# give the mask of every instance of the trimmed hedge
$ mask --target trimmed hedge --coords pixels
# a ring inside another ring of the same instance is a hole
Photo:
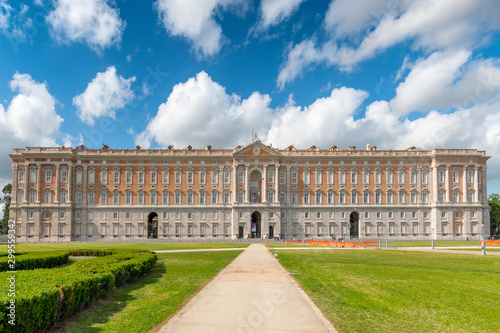
[[[80,251],[68,251],[73,255],[80,256],[84,255],[97,256],[97,258],[81,261],[64,268],[42,269],[18,272],[16,276],[16,326],[8,325],[7,308],[9,300],[7,293],[0,294],[0,330],[7,332],[32,332],[45,330],[53,326],[55,322],[63,320],[74,314],[93,301],[111,292],[113,288],[126,282],[130,282],[151,270],[156,261],[156,254],[131,250],[104,251],[96,250],[82,250]],[[0,288],[8,291],[8,273],[0,273]]]
[[[46,252],[38,252],[28,253],[24,254],[16,253],[15,260],[15,268],[17,271],[22,270],[28,270],[40,268],[51,268],[55,267],[60,266],[67,263],[70,252],[68,251],[48,251]],[[10,270],[8,262],[9,258],[5,256],[0,256],[0,272],[8,271]]]

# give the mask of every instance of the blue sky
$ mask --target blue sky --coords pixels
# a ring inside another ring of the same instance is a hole
[[[493,0],[287,0],[165,0],[145,1],[105,0],[46,0],[22,1],[0,0],[0,126],[0,183],[5,184],[10,178],[10,153],[14,147],[66,145],[99,148],[104,143],[113,148],[160,148],[172,144],[177,148],[211,146],[227,148],[249,143],[253,127],[263,142],[282,148],[292,145],[305,149],[313,144],[322,148],[374,145],[381,149],[405,149],[411,146],[425,148],[475,148],[489,153],[489,192],[500,192],[500,66],[499,54],[500,2]]]

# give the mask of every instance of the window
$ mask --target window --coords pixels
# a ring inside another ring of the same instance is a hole
[[[405,203],[405,193],[404,191],[400,191],[399,194],[398,202],[401,203]]]
[[[367,191],[363,192],[363,203],[369,203],[369,193],[370,192]]]
[[[106,204],[107,202],[107,193],[103,191],[102,193],[101,191],[101,202],[99,203],[103,204]]]
[[[351,203],[357,203],[357,192],[355,191],[354,190],[351,194]]]
[[[188,170],[187,175],[187,180],[188,184],[193,184],[194,172],[192,170]]]
[[[269,212],[269,218],[272,219],[274,218],[274,212]]]
[[[453,183],[458,183],[459,181],[459,175],[458,171],[454,170],[453,172],[452,170],[452,179]]]
[[[225,204],[229,203],[230,194],[229,192],[225,192],[224,195],[224,202]],[[270,192],[269,195],[272,195],[272,192]]]
[[[369,219],[369,212],[364,212],[364,215],[365,219]]]
[[[375,183],[377,184],[381,184],[381,173],[380,169],[377,169],[375,172]]]
[[[473,172],[471,171],[467,171],[467,183],[473,183]]]
[[[132,172],[131,170],[127,170],[126,173],[126,182],[127,184],[131,184],[132,182]]]
[[[316,191],[315,199],[315,203],[322,203],[322,194],[319,190],[317,193]]]
[[[141,191],[138,191],[138,204],[144,204],[144,193],[141,189]]]
[[[363,175],[363,184],[369,184],[369,170],[364,170]]]
[[[320,170],[316,170],[315,177],[315,183],[318,184],[322,184],[322,171]]]
[[[175,183],[177,184],[181,184],[181,172],[180,170],[176,170],[175,175]]]
[[[29,170],[29,182],[33,183],[36,182],[36,169],[33,168]]]
[[[327,196],[327,200],[329,204],[335,203],[334,202],[334,193],[331,191],[329,191]]]
[[[426,170],[423,170],[421,176],[422,184],[427,184],[428,180],[427,181],[428,177],[428,174]]]
[[[212,204],[216,204],[217,203],[217,199],[218,195],[217,191],[213,191],[212,194],[211,200]]]
[[[293,192],[292,195],[292,203],[295,204],[298,202],[298,194],[297,192]]]
[[[309,217],[309,212],[305,212],[304,215],[305,219],[309,219],[310,215]]]
[[[50,203],[51,201],[51,193],[50,191],[46,191],[45,194],[45,198],[44,198],[45,203]]]
[[[25,182],[24,181],[24,170],[19,170],[18,174],[19,176],[19,183]]]
[[[400,184],[404,184],[405,182],[405,171],[402,169],[400,169],[398,173],[398,183]]]
[[[344,203],[346,203],[346,195],[344,191],[341,191],[339,195],[339,202],[343,204]]]
[[[243,169],[239,169],[238,172],[238,183],[244,183],[244,171]]]
[[[100,233],[101,235],[105,235],[106,233],[106,224],[101,224],[100,227]]]
[[[377,219],[381,219],[381,212],[376,212],[376,217]]]
[[[298,180],[298,172],[295,170],[293,170],[291,174],[291,178],[292,184],[297,184]]]
[[[303,195],[303,202],[305,203],[309,203],[309,192],[305,192]]]
[[[393,203],[393,193],[394,192],[391,191],[387,192],[386,199],[387,197],[387,203]]]
[[[467,194],[467,201],[469,202],[473,202],[473,191],[468,191]]]
[[[132,192],[128,191],[126,193],[126,204],[131,204],[132,202]]]
[[[228,170],[224,170],[224,184],[229,184],[230,182],[230,171]],[[270,181],[271,184],[274,181]],[[272,175],[272,172],[269,174]]]
[[[405,212],[400,212],[400,217],[401,219],[405,219]]]
[[[268,172],[268,183],[270,184],[274,183],[274,169],[269,169]]]
[[[206,218],[206,214],[203,210],[201,213],[200,211],[200,219],[204,220]]]
[[[428,201],[428,192],[422,192],[422,203],[427,203]]]
[[[181,202],[181,193],[180,191],[176,191],[175,194],[175,204],[180,204]]]
[[[446,219],[446,212],[441,212],[441,217],[444,219]]]
[[[454,191],[453,194],[453,202],[459,202],[459,191]]]
[[[150,174],[150,180],[151,184],[156,184],[157,180],[157,172],[154,170],[152,170]]]
[[[286,200],[285,201],[286,197],[286,194],[284,192],[280,192],[280,203],[284,204]]]
[[[67,171],[66,169],[62,169],[61,172],[61,181],[62,183],[66,183],[67,181]]]
[[[269,191],[268,196],[268,202],[272,203],[273,201],[274,203],[274,191]]]
[[[286,182],[286,176],[285,172],[280,172],[280,176],[279,174],[280,180],[280,184],[285,184]]]
[[[169,182],[169,171],[167,170],[163,170],[162,176],[163,180],[162,179],[163,184],[168,184]]]
[[[46,169],[45,174],[45,182],[51,182],[52,180],[52,170],[50,169]]]
[[[212,178],[212,184],[217,184],[218,182],[218,171],[217,169],[213,169],[212,172],[211,176]]]
[[[144,182],[144,171],[140,170],[138,173],[138,180],[139,184],[143,184]]]
[[[334,212],[329,212],[329,219],[334,219]]]
[[[67,197],[67,192],[61,192],[61,203],[66,203]]]
[[[444,183],[444,171],[440,170],[438,173],[438,182],[440,183]]]
[[[113,203],[115,204],[119,204],[120,193],[116,191],[113,194]]]
[[[340,170],[339,175],[339,183],[341,184],[345,184],[346,181],[345,176],[345,170],[341,169],[343,170]]]
[[[157,199],[155,198],[157,198],[156,191],[151,191],[150,196],[150,203],[152,204],[156,204]]]
[[[76,204],[81,204],[82,202],[82,193],[81,191],[77,191],[76,194]]]
[[[117,213],[119,212],[113,212],[113,219],[118,219],[119,214]]]
[[[101,183],[106,184],[107,182],[107,170],[105,169],[101,171]]]
[[[89,169],[88,176],[88,183],[90,184],[94,184],[95,182],[95,172],[92,168],[90,171]]]
[[[330,185],[334,183],[334,174],[333,170],[329,169],[327,173],[327,183]]]
[[[389,212],[388,213],[388,218],[391,219],[393,218],[393,212],[391,211]]]
[[[205,170],[201,170],[199,176],[200,177],[199,180],[200,184],[205,184],[206,182],[206,174]]]
[[[475,218],[476,216],[475,211],[471,211],[471,218]]]
[[[375,203],[381,203],[381,191],[376,191],[375,194]]]
[[[416,172],[413,168],[410,172],[410,182],[411,184],[415,184],[416,182]]]
[[[392,169],[388,169],[387,172],[387,184],[392,184],[393,182],[393,173]]]
[[[50,233],[50,224],[48,223],[44,223],[43,225],[44,235],[49,235]]]
[[[90,204],[94,204],[94,192],[89,192],[88,197],[89,195],[88,202]]]
[[[412,203],[416,203],[416,201],[417,193],[414,191],[413,190],[410,194],[410,202]]]
[[[351,184],[357,184],[357,172],[356,170],[352,170],[351,173]]]
[[[445,202],[444,201],[444,191],[439,191],[438,196],[438,201],[441,203]]]
[[[113,173],[113,182],[114,184],[118,184],[119,182],[120,175],[120,171],[116,170]]]
[[[317,219],[321,219],[322,217],[322,216],[321,212],[317,212]]]

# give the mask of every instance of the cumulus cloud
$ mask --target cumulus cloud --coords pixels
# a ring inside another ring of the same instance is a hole
[[[18,148],[22,148],[26,146],[55,146],[57,138],[61,136],[59,129],[63,120],[55,111],[56,100],[49,92],[46,83],[35,82],[29,74],[22,74],[16,73],[10,83],[10,88],[18,93],[11,101],[6,111],[4,106],[0,104],[0,127],[3,129],[0,132],[0,179],[9,181],[11,160],[8,156],[14,147]]]
[[[279,77],[287,77],[286,81],[278,79],[277,83],[279,87],[295,78],[305,67],[320,63],[337,66],[341,69],[349,71],[357,64],[374,56],[399,43],[411,42],[414,48],[421,49],[427,52],[442,50],[473,49],[486,42],[493,31],[500,29],[500,2],[493,0],[464,0],[460,1],[446,0],[427,0],[421,1],[411,0],[399,2],[363,1],[363,5],[344,0],[333,0],[325,16],[325,29],[331,34],[331,39],[319,44],[313,39],[307,39],[290,48],[288,55],[281,69]],[[340,44],[333,55],[322,51],[331,43]],[[344,42],[346,37],[350,42]]]
[[[159,17],[165,28],[172,36],[178,36],[188,39],[193,44],[193,48],[196,53],[203,56],[210,57],[216,55],[220,50],[225,41],[221,26],[216,22],[215,17],[218,11],[226,10],[231,7],[236,7],[241,8],[245,6],[243,0],[206,0],[202,1],[190,0],[157,0],[155,4]]]
[[[96,76],[88,85],[83,93],[73,98],[73,104],[77,109],[77,114],[80,120],[90,125],[94,125],[96,118],[105,117],[115,118],[115,110],[122,108],[128,103],[134,99],[134,94],[131,88],[131,84],[137,79],[133,77],[127,79],[121,76],[117,75],[115,66],[109,66],[105,72],[99,72]]]
[[[80,42],[86,44],[90,47],[98,52],[113,45],[118,45],[121,41],[122,33],[125,28],[126,24],[119,16],[119,10],[110,6],[108,0],[83,0],[79,1],[67,0],[54,0],[54,8],[48,15],[46,19],[50,27],[52,35],[56,40],[62,43]]]
[[[306,0],[291,0],[287,1],[277,0],[262,0],[260,4],[260,12],[261,18],[260,25],[262,29],[266,29],[274,25],[276,25],[287,19],[289,17],[298,9],[301,3]]]
[[[144,131],[136,136],[136,143],[144,147],[149,147],[153,140],[163,146],[171,144],[178,146],[186,146],[190,144],[194,146],[202,147],[206,144],[210,144],[215,147],[225,147],[229,141],[233,144],[244,143],[250,141],[252,126],[260,133],[264,133],[265,126],[269,124],[269,119],[272,112],[269,107],[270,97],[256,92],[246,99],[242,100],[239,96],[227,94],[225,88],[215,82],[204,72],[200,72],[196,76],[183,83],[176,84],[166,102],[159,107],[156,116],[152,118]]]
[[[404,82],[400,83],[396,90],[396,96],[391,101],[391,107],[398,115],[404,115],[414,111],[426,112],[436,109],[450,109],[458,107],[467,107],[480,101],[484,102],[491,98],[495,98],[500,90],[500,65],[497,60],[490,59],[473,61],[469,62],[471,55],[470,51],[463,50],[454,52],[436,52],[427,58],[419,60],[412,68]]]

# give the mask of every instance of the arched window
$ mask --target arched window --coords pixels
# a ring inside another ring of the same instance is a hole
[[[327,173],[327,181],[328,185],[330,185],[334,184],[334,173],[333,169],[329,169]]]

